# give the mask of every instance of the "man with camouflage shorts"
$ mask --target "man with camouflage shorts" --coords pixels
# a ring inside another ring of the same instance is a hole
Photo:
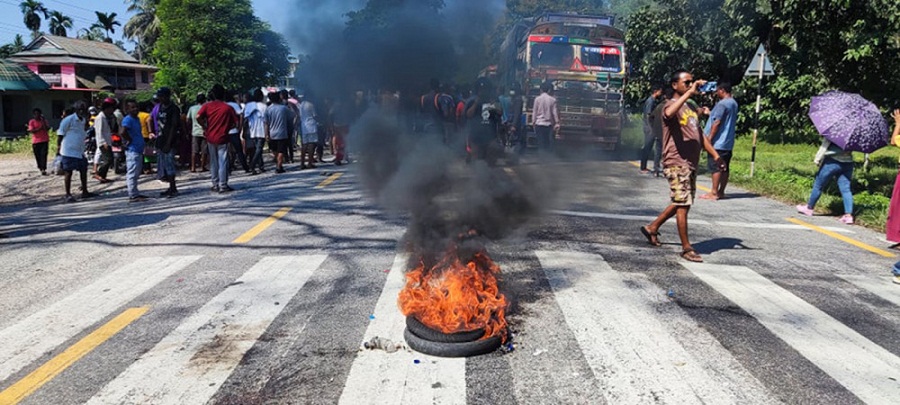
[[[660,246],[658,230],[660,226],[672,217],[676,217],[678,231],[682,246],[681,258],[693,262],[703,262],[702,258],[692,247],[688,238],[688,214],[696,193],[696,175],[701,149],[705,149],[720,168],[724,168],[724,162],[707,138],[703,136],[699,126],[699,116],[697,111],[688,101],[706,81],[700,80],[695,81],[690,73],[681,69],[671,76],[671,85],[675,94],[671,99],[667,100],[663,112],[663,159],[664,173],[670,184],[671,204],[650,224],[639,229],[651,245]]]

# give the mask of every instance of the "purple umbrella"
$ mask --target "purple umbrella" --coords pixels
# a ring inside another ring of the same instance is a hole
[[[886,121],[877,107],[872,103],[857,94],[834,91],[829,91],[818,96],[812,98],[810,107],[809,116],[819,133],[828,140],[847,151],[856,151],[866,153],[871,153],[889,144],[889,129]]]

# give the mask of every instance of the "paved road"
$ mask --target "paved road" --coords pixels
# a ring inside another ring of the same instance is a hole
[[[665,181],[642,175],[628,162],[588,161],[517,167],[511,177],[537,170],[550,174],[562,191],[552,211],[512,238],[492,243],[488,249],[503,270],[515,351],[464,359],[439,359],[404,350],[395,353],[362,350],[362,343],[375,336],[402,341],[403,320],[395,308],[405,259],[399,245],[406,223],[383,213],[364,198],[353,166],[234,179],[235,194],[211,195],[200,177],[185,182],[180,198],[127,205],[123,194],[67,205],[0,207],[0,228],[13,236],[0,244],[0,403],[47,404],[295,404],[318,403],[450,404],[821,403],[900,403],[900,286],[891,285],[888,268],[896,259],[878,234],[825,217],[799,218],[787,205],[735,190],[727,201],[700,201],[691,213],[693,242],[707,262],[699,266],[681,260],[673,223],[662,228],[664,247],[650,248],[637,230],[667,204]],[[151,181],[144,188],[163,187]]]

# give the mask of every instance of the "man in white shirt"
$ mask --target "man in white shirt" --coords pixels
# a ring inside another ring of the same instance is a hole
[[[299,107],[300,119],[299,118],[302,144],[301,153],[301,169],[306,168],[313,168],[317,167],[313,163],[315,160],[314,156],[318,140],[318,125],[316,112],[314,104],[304,96],[300,96],[301,102]]]
[[[251,142],[248,146],[248,154],[251,149],[253,151],[250,166],[252,175],[265,172],[263,155],[266,141],[266,135],[265,114],[267,106],[263,101],[263,94],[260,89],[256,89],[252,95],[251,101],[246,104],[243,113],[245,119],[248,124],[248,128]]]
[[[83,117],[87,112],[87,106],[83,101],[79,101],[72,105],[74,112],[63,119],[57,132],[63,139],[60,144],[61,168],[65,173],[64,183],[66,195],[65,202],[76,202],[71,193],[71,184],[73,171],[79,171],[81,183],[82,198],[88,198],[97,195],[87,191],[87,160],[84,156],[85,140],[87,135],[85,129],[86,124]]]
[[[552,89],[552,84],[549,82],[544,82],[541,86],[541,93],[535,100],[533,106],[532,124],[535,130],[539,148],[542,151],[548,151],[552,150],[553,142],[553,133],[559,131],[560,125],[557,100],[549,94]]]
[[[110,98],[106,98],[101,105],[101,113],[94,119],[94,125],[97,148],[94,159],[94,178],[101,183],[107,183],[111,181],[107,179],[108,172],[113,160],[112,151],[112,139],[113,127],[116,119],[114,115],[114,111],[116,107],[116,101]]]

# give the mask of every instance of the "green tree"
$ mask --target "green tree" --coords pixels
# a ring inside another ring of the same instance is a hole
[[[13,42],[0,46],[0,58],[7,58],[10,56],[23,50],[25,46],[24,39],[20,34],[16,34]]]
[[[281,36],[268,30],[268,26],[254,16],[250,0],[162,0],[157,9],[161,34],[152,53],[159,70],[154,83],[158,86],[169,86],[182,95],[208,91],[213,84],[219,83],[230,89],[248,89],[266,84],[271,77],[283,75],[287,72],[287,48]]]
[[[139,60],[151,55],[156,42],[160,34],[160,24],[156,10],[159,4],[159,0],[130,0],[128,11],[134,13],[131,18],[127,21],[123,29],[125,37],[137,43],[135,50]]]
[[[63,15],[60,11],[51,11],[49,14],[49,28],[50,34],[60,36],[67,36],[67,29],[71,29],[73,26],[73,21],[71,17]]]
[[[101,27],[92,26],[91,28],[83,28],[77,31],[77,38],[82,39],[96,41],[105,41],[107,37]]]
[[[32,32],[32,37],[37,38],[40,34],[40,29],[43,15],[44,19],[48,18],[48,11],[42,2],[34,0],[24,0],[19,5],[20,9],[23,14],[25,26]]]
[[[118,13],[109,13],[109,14],[98,11],[96,11],[97,21],[90,28],[98,28],[106,32],[106,42],[112,42],[110,34],[115,34],[115,26],[121,26],[121,24],[116,18]]]

